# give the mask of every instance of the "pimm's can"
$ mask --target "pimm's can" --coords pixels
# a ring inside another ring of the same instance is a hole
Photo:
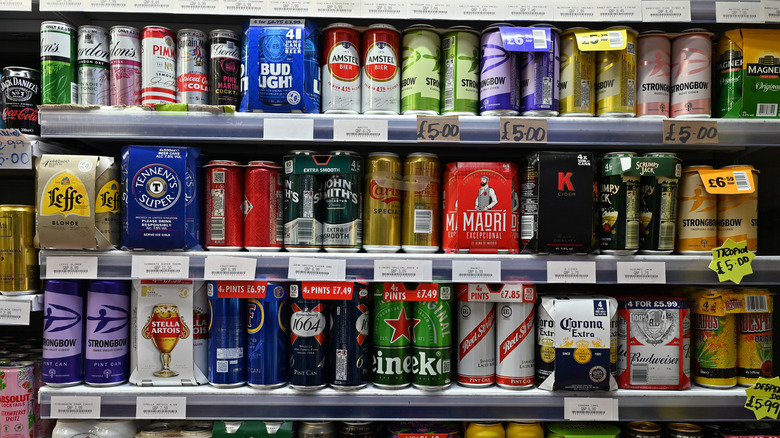
[[[169,29],[161,26],[145,26],[142,32],[142,105],[148,105],[172,103],[176,103],[177,81],[176,34]]]
[[[244,179],[244,171],[238,162],[226,160],[212,160],[205,167],[205,247],[210,250],[236,251],[243,248],[244,228],[244,220],[242,210],[243,205]]]

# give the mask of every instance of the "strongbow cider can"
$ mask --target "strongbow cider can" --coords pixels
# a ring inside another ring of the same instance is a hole
[[[362,68],[361,72],[362,94],[362,113],[369,114],[400,114],[401,87],[400,55],[401,41],[400,33],[393,26],[386,24],[373,24],[363,33],[362,46]]]
[[[716,247],[717,235],[717,220],[718,214],[717,195],[707,193],[706,189],[698,170],[712,170],[712,166],[697,165],[683,168],[680,181],[678,210],[677,217],[677,233],[676,250],[681,253],[710,253],[712,249]]]
[[[240,100],[241,39],[238,33],[231,30],[221,29],[216,29],[209,32],[210,52],[209,98],[208,102],[212,105],[231,105],[238,108]]]
[[[479,110],[480,34],[467,26],[453,26],[442,36],[441,43],[442,56],[441,61],[442,68],[441,99],[440,113],[448,115],[476,115]]]
[[[507,23],[498,23],[490,26],[482,32],[481,41],[480,87],[479,91],[480,103],[480,115],[497,116],[511,116],[519,114],[519,101],[518,96],[519,88],[518,53],[504,49],[499,26],[513,26]]]
[[[109,386],[124,383],[129,377],[130,327],[130,286],[128,281],[90,281],[87,288],[86,305],[86,338],[84,370],[86,384],[94,386]]]
[[[669,117],[670,111],[671,51],[671,43],[668,36],[658,31],[647,31],[638,36],[637,89],[637,117]]]
[[[197,104],[209,104],[209,67],[207,47],[208,43],[208,36],[203,32],[196,29],[180,29],[177,34],[177,54],[176,58],[177,88],[176,103]]]
[[[84,314],[85,294],[83,282],[76,280],[47,280],[44,290],[45,307],[44,312],[42,381],[48,385],[61,387],[79,384],[84,380],[84,370],[83,366],[84,352]]]
[[[404,173],[403,180],[404,186],[403,197],[402,248],[405,252],[426,253],[438,251],[441,240],[441,192],[440,165],[437,155],[428,153],[413,153],[408,155],[404,163]]]
[[[549,25],[542,24],[531,27],[545,27],[550,28],[550,50],[537,52],[520,52],[520,111],[523,116],[549,117],[558,115],[559,100],[560,64],[560,30]]]
[[[634,117],[636,113],[636,107],[635,103],[636,91],[635,87],[637,71],[636,66],[637,52],[636,48],[637,42],[637,32],[627,27],[618,26],[606,29],[620,35],[619,31],[624,30],[626,36],[625,49],[619,50],[610,50],[597,52],[597,61],[596,109],[598,117]]]
[[[356,114],[360,112],[361,102],[361,65],[360,34],[351,24],[343,23],[334,23],[323,29],[323,37],[324,41],[322,67],[322,112],[336,114]]]
[[[176,61],[176,36],[170,29],[159,26],[146,26],[143,30],[141,43],[142,47],[142,105],[150,105],[172,103],[176,103],[176,86],[177,82]]]
[[[285,385],[288,377],[288,354],[290,339],[288,326],[289,320],[287,300],[288,296],[286,284],[269,282],[266,286],[265,294],[257,297],[247,299],[247,315],[248,319],[247,334],[247,381],[250,386],[261,388],[273,388]]]
[[[42,104],[78,104],[77,67],[77,57],[76,28],[66,23],[51,21],[43,21],[41,25],[41,96]]]
[[[401,247],[401,194],[402,168],[400,159],[397,154],[386,152],[373,152],[367,156],[365,170],[365,192],[363,223],[363,248],[368,252],[397,252]]]
[[[559,95],[559,114],[564,117],[592,117],[594,113],[594,89],[596,72],[595,67],[596,53],[591,51],[580,51],[576,39],[574,32],[580,30],[588,30],[585,28],[569,28],[560,35],[560,68]]]
[[[283,210],[284,196],[281,169],[279,164],[269,161],[256,160],[249,162],[244,174],[244,199],[242,208],[244,216],[244,247],[250,251],[280,251],[284,242],[284,229]]]
[[[141,35],[138,29],[130,26],[113,26],[110,30],[110,41],[111,46],[110,57],[110,104],[130,106],[135,105],[141,105],[142,66],[141,61]]]
[[[302,283],[291,283],[290,288],[291,309],[290,328],[290,335],[291,345],[289,379],[292,387],[299,390],[315,390],[324,387],[326,383],[327,357],[327,342],[328,310],[327,305],[323,300],[302,298]]]
[[[372,356],[373,385],[382,389],[400,389],[410,385],[412,378],[412,371],[413,307],[414,303],[406,300],[405,291],[392,291],[393,284],[379,283],[373,283],[373,297],[372,328],[371,333],[373,341]]]
[[[441,89],[441,56],[440,52],[441,42],[440,36],[430,25],[418,24],[405,29],[402,41],[401,98],[401,114],[412,114],[435,115],[439,114]]]
[[[210,250],[236,251],[243,248],[244,226],[244,219],[242,214],[244,185],[244,171],[238,162],[227,160],[212,160],[205,167],[205,200],[204,211],[205,233],[204,246]]]
[[[77,57],[78,71],[79,104],[84,105],[110,105],[109,66],[109,37],[106,29],[96,26],[80,26],[77,33],[78,45],[78,53]]]
[[[671,96],[671,117],[676,118],[711,117],[711,103],[712,47],[711,34],[702,29],[689,29],[672,41]]]
[[[733,173],[738,186],[743,186],[745,193],[727,194],[718,194],[717,246],[721,246],[729,238],[736,242],[747,241],[747,250],[757,252],[758,236],[758,177],[759,171],[748,165],[732,165],[724,168],[734,168]],[[752,173],[753,187],[752,193],[748,193],[749,181],[747,176],[748,172]]]

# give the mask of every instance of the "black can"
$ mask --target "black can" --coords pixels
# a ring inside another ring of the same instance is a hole
[[[210,95],[209,102],[213,105],[230,105],[238,107],[240,100],[241,41],[238,33],[230,30],[216,29],[209,32],[210,50]]]
[[[0,91],[2,95],[3,110],[2,114],[3,126],[8,129],[16,129],[25,134],[40,135],[40,126],[38,120],[38,107],[41,103],[40,84],[40,71],[34,69],[13,66],[3,68],[0,84]]]
[[[369,366],[367,362],[370,358],[368,349],[370,324],[369,311],[370,300],[369,287],[368,283],[354,283],[353,288],[352,298],[333,302],[330,307],[330,339],[329,352],[330,384],[334,389],[351,390],[365,387],[369,376]]]
[[[627,424],[623,434],[627,438],[664,438],[661,430],[661,426],[655,423],[647,421],[635,421]]]
[[[372,422],[342,422],[339,428],[339,438],[374,438],[374,428]]]
[[[703,438],[704,436],[703,432],[701,427],[697,425],[689,423],[668,423],[666,426],[666,434],[667,438]]]
[[[290,321],[290,333],[291,339],[289,369],[289,381],[292,388],[300,390],[316,390],[325,386],[326,382],[327,356],[327,330],[328,306],[324,300],[314,299],[306,299],[302,297],[302,286],[300,282],[290,283],[291,316]]]

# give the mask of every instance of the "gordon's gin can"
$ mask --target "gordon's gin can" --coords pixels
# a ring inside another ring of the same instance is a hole
[[[481,62],[479,94],[480,98],[480,115],[505,116],[519,115],[519,106],[518,93],[520,89],[518,66],[518,56],[516,52],[508,51],[504,48],[498,26],[513,26],[506,23],[499,23],[490,26],[483,31],[481,38]]]
[[[672,41],[671,118],[707,117],[711,117],[711,81],[712,47],[711,34],[702,29],[689,29]]]
[[[216,29],[209,32],[210,50],[210,73],[209,96],[208,102],[212,105],[232,105],[237,108],[240,101],[241,37],[237,32],[223,29]]]
[[[668,37],[659,31],[651,31],[640,34],[637,41],[638,47],[637,78],[637,117],[669,117],[670,99],[670,83],[671,43]]]
[[[171,103],[176,103],[176,85],[177,81],[176,70],[176,36],[170,29],[159,26],[148,26],[143,29],[142,42],[142,105],[149,105]]]
[[[250,161],[244,175],[244,199],[243,203],[244,223],[244,246],[250,251],[278,251],[282,248],[284,236],[283,207],[283,194],[281,166],[273,161]]]
[[[226,160],[212,160],[205,167],[205,240],[205,246],[210,250],[239,250],[243,247],[244,223],[242,211],[243,203],[243,187],[244,179],[243,170],[238,162]]]
[[[79,26],[77,35],[78,43],[77,61],[78,70],[79,104],[84,105],[110,105],[109,66],[109,40],[108,33],[104,28],[96,26]]]
[[[393,26],[385,24],[374,24],[363,34],[362,47],[362,112],[368,114],[398,114],[400,110],[400,94],[401,90],[399,52],[401,44],[400,34]]]
[[[110,57],[110,105],[141,105],[141,89],[142,77],[140,32],[136,28],[127,26],[115,26],[110,29],[110,42],[111,46]]]
[[[495,303],[491,302],[468,301],[469,284],[458,284],[457,316],[458,322],[458,357],[457,380],[459,384],[469,387],[484,387],[492,385],[495,381],[495,353],[496,331],[495,327],[496,313]],[[477,285],[483,287],[486,285]]]
[[[206,49],[208,38],[204,32],[194,29],[181,29],[177,35],[177,61],[176,65],[177,79],[177,87],[176,102],[190,104],[209,104],[208,55]]]
[[[355,114],[360,112],[361,100],[361,88],[360,73],[361,69],[360,54],[360,34],[352,25],[344,23],[335,23],[323,29],[324,46],[322,52],[322,113],[340,113]]]

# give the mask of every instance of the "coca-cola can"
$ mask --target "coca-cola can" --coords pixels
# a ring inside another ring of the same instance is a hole
[[[177,63],[176,67],[177,75],[177,103],[196,104],[209,104],[209,83],[208,76],[209,72],[208,59],[206,48],[207,42],[207,35],[202,31],[195,29],[181,29],[177,35]]]
[[[3,110],[2,115],[3,126],[8,129],[18,129],[25,134],[40,135],[40,126],[38,122],[38,106],[41,102],[40,85],[40,72],[30,68],[11,66],[3,68],[2,75],[0,79],[0,91],[2,95]]]
[[[671,118],[711,117],[711,94],[712,34],[703,29],[688,29],[672,41],[671,94]]]
[[[148,105],[172,103],[176,103],[176,36],[170,29],[159,26],[147,26],[143,29],[142,40],[142,105]]]
[[[241,43],[240,35],[232,30],[216,29],[209,32],[210,50],[210,76],[209,99],[211,105],[232,105],[238,108],[240,97]]]
[[[111,46],[110,57],[110,104],[130,106],[135,105],[141,105],[141,88],[142,78],[141,55],[141,44],[140,33],[138,29],[130,26],[113,26],[110,30],[110,42]]]
[[[226,160],[212,160],[205,167],[205,246],[210,250],[240,250],[243,246],[244,224],[242,212],[242,199],[244,179],[243,170],[238,162]]]
[[[280,251],[283,244],[283,199],[281,165],[270,161],[251,161],[245,173],[244,196],[244,245],[248,251]]]
[[[110,104],[109,45],[109,35],[104,27],[91,26],[79,26],[77,34],[77,44],[78,84],[79,104],[84,105],[101,105],[106,106]]]
[[[648,31],[639,35],[638,40],[637,84],[636,98],[637,108],[637,117],[668,117],[670,109],[670,89],[671,43],[667,35],[658,31]]]

